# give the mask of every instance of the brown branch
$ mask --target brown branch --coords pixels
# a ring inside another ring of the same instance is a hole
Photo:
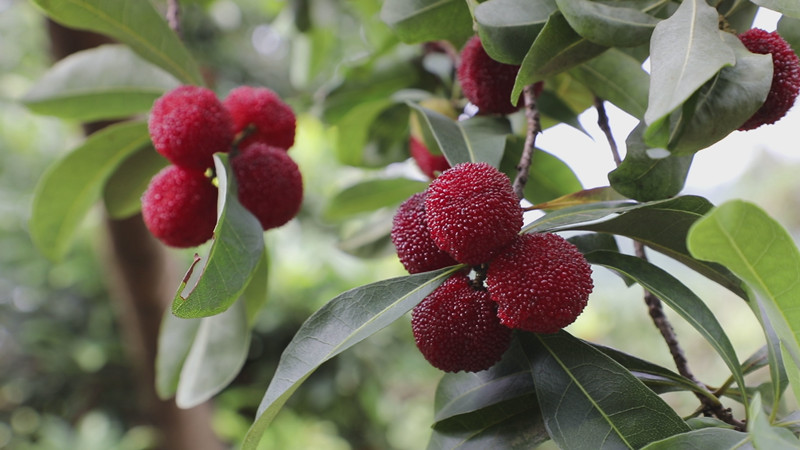
[[[536,137],[541,131],[540,117],[536,102],[536,98],[534,84],[523,87],[523,97],[525,104],[525,114],[527,121],[527,132],[524,146],[523,153],[517,166],[517,174],[513,183],[513,188],[515,193],[519,199],[524,198],[524,188],[527,182],[530,168],[535,148]]]
[[[604,100],[596,96],[595,95],[594,104],[598,114],[598,125],[605,135],[609,143],[613,158],[617,167],[621,164],[621,157],[620,157],[617,144],[612,134],[604,105]]]
[[[167,3],[166,19],[169,26],[178,36],[181,36],[180,17],[180,7],[179,0],[168,0]]]

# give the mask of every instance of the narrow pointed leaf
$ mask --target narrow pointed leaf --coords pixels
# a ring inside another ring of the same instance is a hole
[[[755,394],[748,412],[749,421],[748,422],[748,431],[753,444],[758,449],[781,450],[794,450],[800,447],[800,440],[788,429],[773,426],[770,422],[762,407],[762,402],[760,394]]]
[[[800,18],[800,4],[794,0],[753,0],[753,3],[758,5],[781,13],[789,17]]]
[[[243,449],[251,450],[256,448],[265,430],[291,395],[320,365],[387,326],[404,315],[429,294],[461,266],[386,280],[355,288],[340,295],[330,301],[306,320],[284,351],[275,374],[259,407],[256,419],[244,439]]]
[[[555,210],[582,205],[586,205],[600,202],[617,201],[626,200],[627,198],[621,195],[610,187],[597,187],[573,192],[546,202],[534,204],[532,209],[543,210]]]
[[[685,449],[720,450],[748,449],[749,436],[745,433],[726,428],[704,428],[701,429],[679,434],[650,444],[642,448],[642,450],[662,450]]]
[[[640,61],[618,49],[612,48],[593,59],[571,70],[570,74],[587,87],[599,97],[612,103],[624,111],[639,119],[643,119],[647,106],[650,77],[643,69]]]
[[[226,154],[216,154],[215,158],[216,172],[219,182],[218,220],[215,228],[213,241],[207,254],[201,260],[202,267],[193,266],[179,287],[172,305],[173,314],[185,318],[205,317],[221,313],[227,309],[241,296],[250,280],[264,250],[263,230],[258,220],[240,204],[237,197],[235,181]]]
[[[647,43],[659,19],[631,7],[613,6],[586,0],[557,0],[558,7],[571,26],[578,34],[595,43],[610,47],[629,47],[641,45]]]
[[[585,204],[581,204],[553,211],[523,227],[521,232],[528,233],[554,231],[583,223],[602,219],[625,211],[634,208],[640,207],[640,205],[634,202],[622,200],[615,201],[602,201]]]
[[[402,42],[415,43],[438,40],[449,40],[457,44],[463,43],[467,38],[473,34],[471,14],[466,2],[462,0],[387,0],[383,4],[379,17],[393,29]]]
[[[141,198],[152,178],[170,162],[158,153],[152,145],[147,145],[137,150],[118,165],[106,182],[103,192],[103,201],[109,217],[116,219],[127,218],[141,211]]]
[[[524,58],[538,34],[544,26],[551,14],[558,9],[554,0],[544,0],[533,2],[526,0],[489,0],[478,5],[474,10],[474,14],[483,47],[491,57],[503,63],[517,65],[521,64]]]
[[[30,223],[30,232],[34,242],[43,254],[52,260],[58,260],[64,256],[81,222],[92,206],[100,199],[103,187],[118,165],[134,152],[149,145],[150,141],[146,123],[137,121],[112,125],[88,137],[86,141],[50,167],[40,179],[35,190]]]
[[[171,73],[185,84],[204,85],[203,79],[195,61],[175,33],[170,29],[165,20],[149,0],[33,0],[54,20],[69,27],[94,31],[111,37],[128,45],[143,58]]]

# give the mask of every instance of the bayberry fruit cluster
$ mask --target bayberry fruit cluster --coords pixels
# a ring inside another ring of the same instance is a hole
[[[224,101],[220,101],[212,91],[203,87],[186,85],[176,88],[155,101],[149,117],[148,128],[155,149],[172,163],[154,177],[142,197],[142,212],[145,223],[152,234],[167,245],[175,247],[194,247],[211,239],[216,224],[218,191],[213,178],[213,153],[232,151],[231,164],[238,187],[238,199],[259,221],[265,230],[283,225],[298,213],[302,199],[302,179],[298,167],[286,152],[294,143],[296,120],[291,108],[274,92],[266,88],[242,86],[232,90]]]
[[[500,360],[510,344],[512,328],[538,333],[553,333],[572,323],[585,307],[593,287],[591,267],[574,245],[556,234],[519,234],[523,221],[521,208],[507,176],[486,163],[463,163],[452,167],[433,180],[426,191],[413,195],[400,206],[394,218],[391,236],[401,263],[411,273],[429,271],[461,263],[471,266],[474,277],[462,270],[453,275],[412,310],[412,328],[416,344],[424,356],[433,366],[448,372],[485,370]]]

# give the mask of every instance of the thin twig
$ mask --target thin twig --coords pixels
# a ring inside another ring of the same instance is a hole
[[[608,141],[613,158],[617,167],[621,164],[621,158],[619,153],[617,144],[610,128],[607,114],[604,105],[604,100],[596,96],[595,95],[594,104],[598,114],[598,119],[597,121],[598,125],[605,135]]]
[[[541,131],[540,115],[537,106],[534,84],[523,87],[523,97],[525,104],[525,114],[527,121],[527,130],[523,153],[517,166],[517,174],[513,184],[513,188],[515,193],[519,199],[524,198],[524,188],[527,182],[530,168],[535,148],[536,137]]]
[[[169,27],[179,36],[181,36],[180,17],[180,7],[179,0],[167,0],[167,6],[166,17]]]

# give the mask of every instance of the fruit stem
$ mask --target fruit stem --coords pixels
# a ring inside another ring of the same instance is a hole
[[[517,167],[517,174],[513,184],[513,188],[515,193],[519,199],[524,199],[524,188],[527,182],[534,151],[536,138],[541,131],[540,115],[537,107],[534,83],[523,87],[523,97],[525,104],[525,114],[527,121],[527,132],[523,152]]]

